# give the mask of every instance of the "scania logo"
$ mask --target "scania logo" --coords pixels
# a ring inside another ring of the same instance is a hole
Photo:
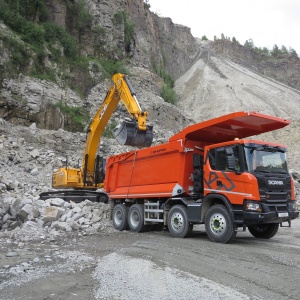
[[[283,181],[281,180],[268,180],[268,184],[271,185],[273,185],[276,186],[274,185],[279,186],[284,185]]]

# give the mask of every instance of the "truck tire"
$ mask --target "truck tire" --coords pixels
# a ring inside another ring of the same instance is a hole
[[[206,214],[205,219],[205,228],[209,239],[214,242],[221,243],[225,243],[229,242],[235,238],[236,234],[236,229],[233,222],[231,217],[228,211],[224,205],[214,205],[209,208]]]
[[[128,215],[128,221],[129,227],[132,231],[136,232],[140,232],[144,231],[146,226],[144,224],[144,206],[140,204],[135,204],[130,207]]]
[[[112,215],[113,224],[115,228],[116,229],[120,231],[129,229],[128,228],[128,207],[122,204],[119,204],[114,207]]]
[[[193,227],[193,225],[188,222],[188,219],[186,209],[183,205],[174,205],[170,210],[168,216],[168,228],[170,233],[173,237],[180,238],[184,238],[188,236],[189,236],[192,231]]]
[[[273,237],[277,233],[279,228],[279,224],[277,223],[272,223],[270,224],[262,224],[251,226],[248,227],[249,232],[255,237],[258,238],[269,239]]]

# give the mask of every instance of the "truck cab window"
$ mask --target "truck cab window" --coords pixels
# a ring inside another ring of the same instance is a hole
[[[210,165],[213,170],[228,171],[240,171],[240,162],[238,149],[237,145],[233,147],[224,147],[209,150],[209,159]],[[233,169],[228,166],[228,156],[230,155],[234,156],[234,164],[235,162],[234,169]],[[230,151],[228,151],[228,149],[226,148],[230,148]],[[233,154],[227,154],[230,152]]]

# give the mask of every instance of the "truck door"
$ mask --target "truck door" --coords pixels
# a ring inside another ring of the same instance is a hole
[[[212,193],[222,194],[228,198],[232,204],[242,204],[245,197],[245,186],[246,174],[244,174],[245,167],[243,151],[241,145],[233,145],[226,147],[222,147],[210,149],[207,154],[205,165],[204,188],[205,195]]]

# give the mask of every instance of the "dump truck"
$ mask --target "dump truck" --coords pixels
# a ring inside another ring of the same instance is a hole
[[[105,159],[99,155],[99,147],[102,135],[107,124],[120,101],[124,104],[130,116],[116,127],[114,131],[115,138],[119,144],[137,147],[148,147],[152,144],[153,136],[153,126],[147,122],[148,112],[142,110],[140,105],[136,97],[136,94],[129,80],[125,74],[117,73],[112,76],[112,83],[100,107],[91,121],[87,130],[86,140],[84,146],[81,166],[76,168],[68,166],[68,161],[66,158],[66,165],[55,170],[52,175],[52,187],[56,190],[41,193],[39,197],[43,200],[54,197],[59,197],[65,200],[71,200],[76,202],[80,202],[86,199],[98,202],[108,202],[108,196],[100,190],[103,186],[105,163]]]
[[[173,237],[182,238],[189,236],[195,224],[204,224],[208,238],[213,242],[226,243],[233,240],[238,230],[248,230],[254,237],[268,239],[273,237],[281,226],[291,226],[291,221],[300,215],[296,207],[294,184],[288,170],[286,157],[287,147],[281,144],[252,139],[251,136],[282,128],[290,124],[287,120],[255,112],[236,112],[189,126],[171,137],[167,143],[115,155],[107,157],[104,190],[108,195],[112,210],[111,216],[115,229],[140,232],[154,228],[167,228]]]

